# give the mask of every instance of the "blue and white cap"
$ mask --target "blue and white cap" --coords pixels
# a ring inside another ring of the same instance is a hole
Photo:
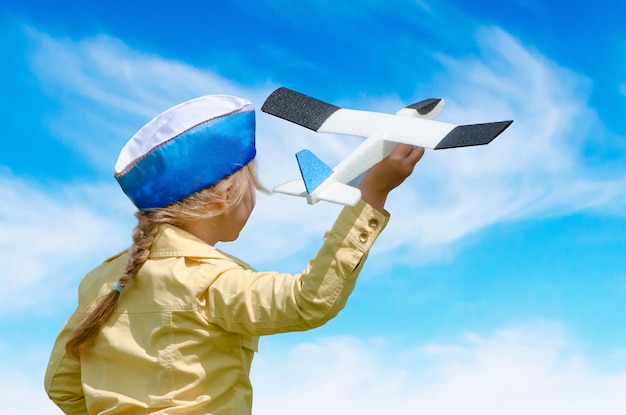
[[[243,167],[255,157],[255,117],[253,104],[246,99],[225,95],[208,95],[182,103],[160,114],[139,130],[129,141],[122,150],[115,166],[115,177],[123,190],[139,210],[164,207],[218,182]]]

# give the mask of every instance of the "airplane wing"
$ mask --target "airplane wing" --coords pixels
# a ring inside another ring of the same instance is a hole
[[[421,118],[367,111],[345,109],[286,88],[281,87],[268,96],[261,109],[264,112],[281,118],[317,132],[344,134],[366,137],[377,135],[380,139],[433,149],[441,149],[488,144],[505,130],[513,121],[507,121],[466,125],[458,125]]]

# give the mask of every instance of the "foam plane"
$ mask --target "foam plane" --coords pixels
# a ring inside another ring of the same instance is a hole
[[[393,114],[347,109],[336,106],[281,86],[270,94],[262,106],[262,111],[317,132],[351,135],[366,137],[364,141],[334,168],[329,167],[309,150],[301,150],[296,156],[302,179],[291,181],[274,188],[274,192],[306,197],[309,204],[314,204],[321,200],[346,205],[355,205],[361,197],[360,190],[348,184],[367,170],[387,156],[397,143],[402,143],[436,150],[488,144],[505,130],[513,121],[506,121],[466,125],[458,125],[435,121],[445,105],[445,100],[433,98],[418,102],[404,108]]]

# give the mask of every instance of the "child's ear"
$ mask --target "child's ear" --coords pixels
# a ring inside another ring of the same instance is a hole
[[[218,209],[223,212],[224,216],[227,217],[229,216],[229,211],[226,207],[230,204],[228,202],[232,196],[232,185],[228,185],[230,186],[224,188],[220,190],[219,195],[219,200],[216,204]]]
[[[227,201],[231,198],[232,192],[232,188],[233,188],[232,184],[230,184],[226,187],[221,189],[219,194],[220,200]]]

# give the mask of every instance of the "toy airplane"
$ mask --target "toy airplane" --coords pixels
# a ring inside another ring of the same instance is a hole
[[[274,192],[306,197],[310,205],[321,200],[346,205],[355,205],[361,197],[360,191],[349,183],[389,154],[397,142],[436,150],[488,144],[506,129],[513,121],[507,121],[459,126],[433,120],[442,112],[445,102],[441,99],[428,99],[406,107],[394,114],[345,109],[286,88],[279,88],[269,95],[262,107],[262,111],[315,131],[367,137],[367,139],[333,169],[332,169],[307,149],[296,153],[302,179],[288,182],[275,188]]]

